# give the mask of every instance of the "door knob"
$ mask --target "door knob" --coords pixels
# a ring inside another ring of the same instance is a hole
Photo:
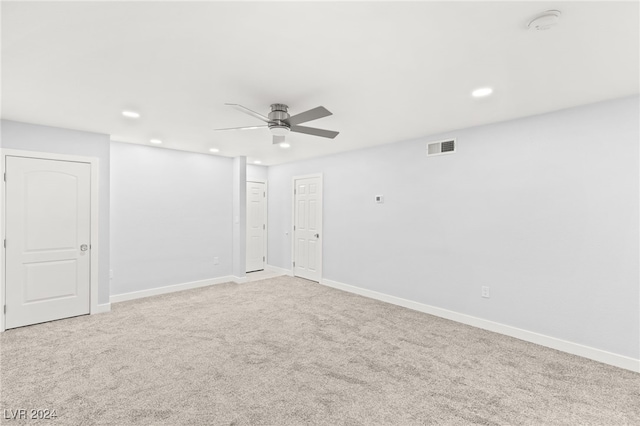
[[[80,247],[80,250],[83,251],[87,251],[88,249],[88,245],[84,244],[83,243]]]
[[[315,235],[316,238],[319,238],[319,234],[317,232]]]

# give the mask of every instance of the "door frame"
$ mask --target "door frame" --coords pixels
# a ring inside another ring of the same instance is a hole
[[[292,176],[292,186],[291,190],[292,200],[292,211],[290,228],[291,236],[291,264],[290,262],[291,270],[291,275],[295,277],[295,267],[292,265],[295,260],[295,229],[294,231],[296,209],[295,194],[296,180],[311,178],[319,178],[321,184],[320,199],[320,209],[318,219],[321,225],[322,234],[324,234],[323,211],[324,199],[324,190],[323,173],[316,173],[312,174]],[[323,278],[323,245],[324,235],[321,234],[320,243],[320,250],[318,258],[318,262],[319,282],[321,282]]]
[[[254,183],[260,183],[265,185],[265,189],[264,218],[265,223],[263,247],[265,259],[264,263],[265,271],[268,264],[269,257],[268,259],[268,196],[268,183],[266,180],[254,179],[247,179],[245,185],[251,182]],[[245,195],[245,205],[247,202],[245,193]],[[246,241],[245,242],[245,252],[246,250]],[[245,264],[245,271],[246,269],[246,262]],[[246,240],[246,235],[244,239]]]
[[[10,156],[37,159],[86,163],[90,164],[91,169],[90,182],[91,195],[90,200],[90,237],[91,241],[90,280],[90,314],[99,313],[98,302],[99,256],[99,180],[98,172],[99,158],[62,154],[9,149],[0,149],[0,171],[3,178],[0,187],[0,198],[3,206],[0,210],[0,229],[3,242],[6,237],[6,191],[4,178],[6,165],[6,157]],[[6,302],[6,252],[4,244],[0,244],[0,332],[4,332],[6,324],[5,315],[3,308]]]

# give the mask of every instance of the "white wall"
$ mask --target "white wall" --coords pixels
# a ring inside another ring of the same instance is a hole
[[[111,286],[111,294],[115,295],[230,275],[232,270],[232,159],[145,146],[120,143],[111,143],[111,235],[112,247],[111,266],[114,275]],[[214,257],[219,257],[219,265],[214,265]]]
[[[0,148],[73,155],[98,158],[99,162],[99,267],[98,304],[105,304],[109,302],[110,227],[110,212],[109,208],[110,196],[110,170],[109,135],[100,134],[4,120],[1,120]]]
[[[241,156],[233,158],[233,176],[232,183],[233,187],[232,191],[233,195],[233,251],[232,272],[235,277],[244,277],[246,274],[246,182],[247,180],[246,157]]]
[[[637,96],[508,122],[468,129],[301,162],[269,167],[269,261],[274,266],[291,269],[291,199],[291,176],[324,172],[324,278],[524,329],[636,359],[640,359],[639,228],[639,112]],[[426,158],[426,142],[456,136],[459,150],[455,155]],[[491,299],[480,298],[480,286],[490,286]],[[374,204],[377,193],[385,196],[385,204]]]
[[[246,181],[267,181],[267,167],[265,166],[256,165],[250,164],[246,164]]]

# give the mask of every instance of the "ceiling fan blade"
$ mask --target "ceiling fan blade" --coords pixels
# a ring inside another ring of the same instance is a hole
[[[290,129],[292,132],[296,132],[301,133],[333,139],[339,134],[339,132],[322,129],[308,127],[304,126],[300,126],[292,125]]]
[[[310,110],[300,113],[291,117],[285,121],[291,125],[295,125],[306,122],[332,115],[332,113],[325,108],[320,106]]]
[[[285,141],[285,136],[283,136],[273,135],[273,144],[277,144],[281,143]]]
[[[248,130],[253,129],[268,128],[268,125],[260,125],[258,126],[250,126],[242,127],[228,128],[214,129],[214,131],[234,130]]]
[[[269,118],[265,116],[247,108],[239,104],[225,103],[225,105],[230,106],[241,112],[245,113],[261,120],[268,123],[269,122]]]

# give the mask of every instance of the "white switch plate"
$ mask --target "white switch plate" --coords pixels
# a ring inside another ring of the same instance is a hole
[[[490,298],[490,294],[489,287],[487,286],[482,286],[481,289],[481,296],[484,298]]]
[[[219,265],[219,257],[214,257],[214,260],[213,258],[214,262],[213,261],[214,265]]]

